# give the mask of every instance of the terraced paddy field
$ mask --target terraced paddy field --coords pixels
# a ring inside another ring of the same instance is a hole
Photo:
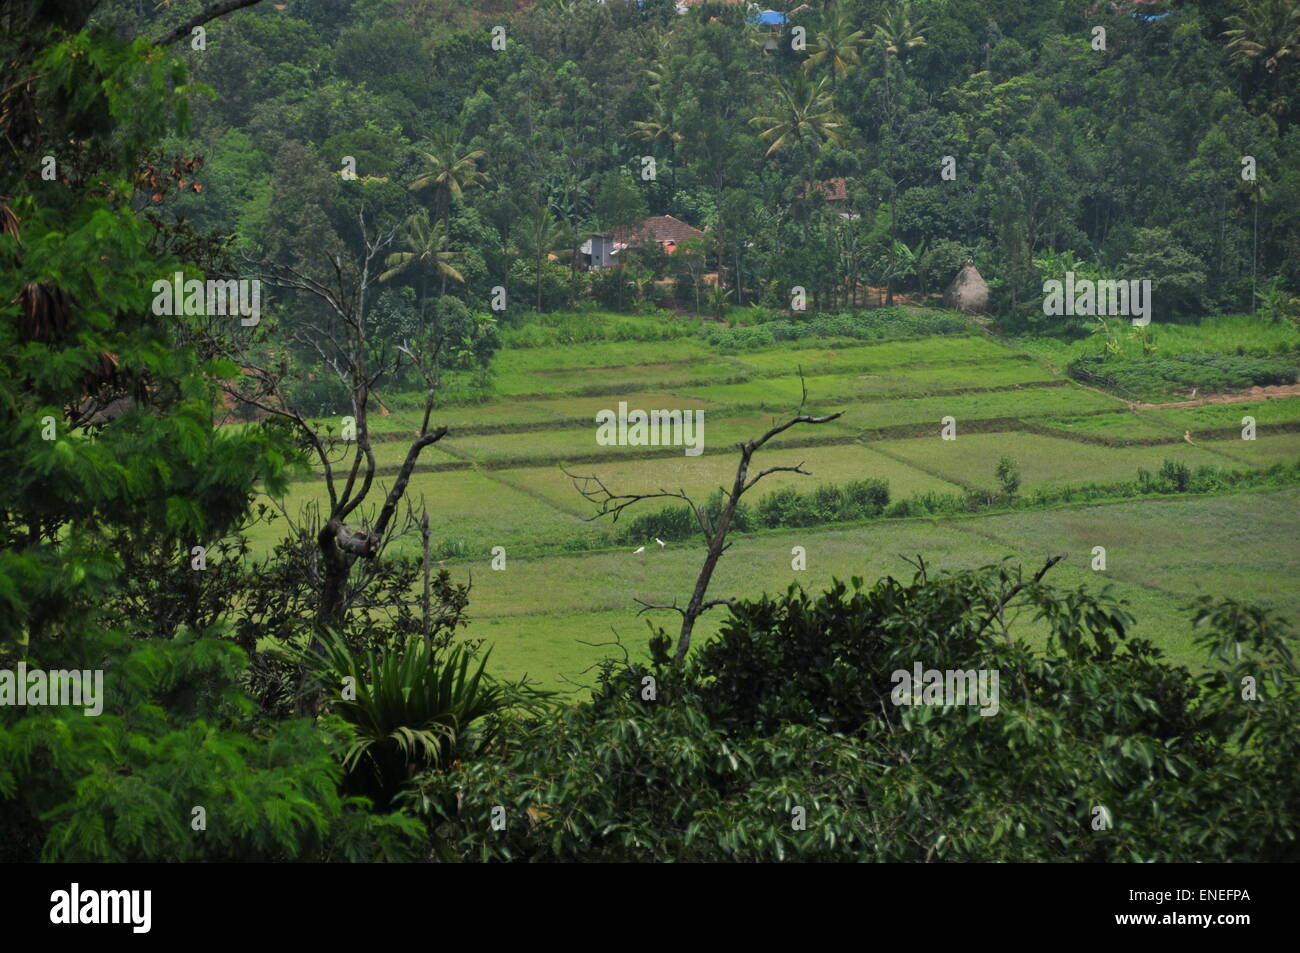
[[[434,553],[458,580],[472,579],[470,636],[494,645],[493,668],[502,675],[528,674],[550,688],[582,684],[601,657],[644,651],[648,616],[638,617],[636,600],[668,602],[687,598],[702,557],[698,541],[625,540],[629,519],[665,504],[644,502],[617,525],[597,520],[567,473],[596,476],[616,492],[684,491],[700,499],[734,479],[737,442],[758,436],[797,408],[806,387],[808,412],[842,414],[830,424],[793,427],[758,454],[755,467],[802,465],[809,474],[776,473],[745,498],[752,508],[766,493],[872,479],[888,481],[891,499],[996,489],[995,466],[1006,455],[1019,464],[1023,491],[1133,480],[1139,468],[1156,473],[1165,461],[1240,472],[1300,460],[1300,398],[1143,411],[1062,377],[1046,354],[995,340],[973,328],[970,334],[877,343],[819,340],[732,354],[712,350],[701,338],[506,349],[493,364],[499,397],[484,403],[438,409],[434,419],[452,433],[422,454],[407,496],[429,507]],[[796,583],[815,590],[838,578],[912,575],[902,557],[920,554],[937,569],[969,568],[1010,557],[1035,570],[1047,555],[1068,555],[1050,576],[1060,586],[1110,586],[1139,619],[1135,632],[1191,667],[1206,664],[1191,648],[1188,603],[1200,593],[1258,600],[1292,618],[1300,617],[1300,488],[1287,487],[1189,496],[1167,496],[934,518],[880,519],[736,534],[713,579],[710,596],[754,596]],[[703,454],[688,457],[681,446],[601,446],[594,416],[621,403],[632,409],[704,411]],[[422,414],[401,395],[384,395],[392,412],[373,419],[380,488],[389,486]],[[319,478],[295,482],[283,504],[290,513],[327,495]],[[254,530],[254,545],[269,548],[280,533],[278,526]],[[1108,552],[1105,572],[1089,568],[1096,545]],[[807,549],[807,569],[791,569],[793,546]],[[495,546],[506,548],[506,570],[489,567]],[[405,536],[390,551],[416,553],[419,540]],[[1256,439],[1240,439],[1244,416],[1255,418]],[[956,421],[956,440],[940,437],[945,416]],[[715,629],[723,609],[696,628],[704,637]],[[351,462],[343,447],[336,470]],[[671,628],[675,615],[656,619]]]
[[[1048,555],[1068,556],[1048,576],[1060,587],[1104,588],[1126,601],[1138,621],[1130,635],[1151,640],[1177,662],[1197,670],[1206,664],[1191,642],[1190,605],[1198,595],[1244,598],[1264,604],[1294,620],[1297,615],[1296,581],[1300,560],[1295,541],[1300,533],[1300,489],[1188,499],[1163,499],[941,520],[884,520],[854,526],[780,531],[740,536],[720,562],[711,590],[744,597],[779,591],[794,582],[815,591],[837,578],[874,580],[887,574],[909,580],[915,570],[901,557],[922,554],[933,569],[960,569],[994,563],[1008,556],[1035,571]],[[638,557],[626,549],[585,554],[526,557],[508,562],[505,572],[488,572],[486,558],[475,569],[471,634],[495,644],[493,660],[499,672],[531,675],[552,687],[583,679],[583,671],[616,648],[591,644],[620,640],[633,655],[643,655],[648,628],[633,599],[662,603],[688,594],[699,565],[699,547],[685,544],[651,545]],[[807,570],[791,570],[791,548],[797,545],[807,548]],[[696,629],[701,635],[715,632],[722,610],[713,610]],[[1106,571],[1090,569],[1095,546],[1106,547]],[[673,632],[674,614],[661,612],[653,617]],[[1045,633],[1031,624],[1029,628],[1040,639]]]

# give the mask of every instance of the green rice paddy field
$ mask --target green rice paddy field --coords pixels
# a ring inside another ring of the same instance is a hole
[[[1300,459],[1300,398],[1136,411],[1119,399],[1069,381],[1054,370],[1061,355],[997,341],[973,329],[971,335],[868,344],[824,340],[733,355],[714,352],[699,338],[506,349],[495,361],[497,400],[435,412],[452,433],[424,454],[407,493],[429,507],[435,552],[456,578],[472,580],[470,635],[494,646],[492,668],[503,676],[528,675],[553,689],[592,681],[592,665],[622,642],[633,655],[643,653],[649,615],[638,617],[636,599],[666,603],[687,598],[703,552],[699,542],[617,544],[608,520],[598,521],[565,472],[596,476],[618,492],[684,491],[701,497],[734,478],[737,441],[754,437],[797,407],[806,383],[809,412],[843,414],[829,425],[793,427],[756,457],[756,467],[802,464],[812,475],[775,474],[746,497],[751,506],[770,490],[872,478],[888,480],[892,499],[997,486],[993,469],[1004,454],[1019,463],[1024,489],[1132,479],[1140,467],[1156,472],[1165,459],[1242,471]],[[1180,663],[1204,666],[1191,644],[1188,605],[1200,593],[1254,599],[1294,619],[1300,615],[1300,487],[1097,503],[936,519],[891,519],[737,535],[714,576],[710,596],[752,596],[796,583],[817,590],[836,578],[910,577],[913,570],[901,557],[920,554],[937,569],[975,567],[1010,557],[1035,570],[1047,555],[1068,555],[1049,577],[1062,586],[1112,587],[1139,619],[1135,635],[1153,640]],[[680,447],[600,446],[594,416],[622,401],[632,409],[704,410],[705,452],[689,458]],[[394,397],[390,415],[372,421],[383,487],[402,460],[421,413]],[[296,482],[282,503],[290,513],[326,495],[319,478]],[[253,530],[255,546],[270,547],[279,531],[279,524]],[[1236,437],[1246,414],[1256,419],[1256,440]],[[1105,572],[1088,568],[1096,545],[1108,552]],[[791,570],[791,548],[807,549],[807,569]],[[941,418],[955,418],[957,439],[940,439]],[[711,634],[725,610],[713,610],[696,633]],[[489,567],[495,546],[507,550],[505,571]],[[418,539],[397,540],[396,552],[415,552]],[[656,618],[671,629],[674,614]],[[1041,636],[1027,619],[1025,633]]]

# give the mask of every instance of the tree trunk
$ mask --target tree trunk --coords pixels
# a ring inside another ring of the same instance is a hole
[[[422,630],[425,641],[429,641],[430,631],[430,556],[430,543],[429,524],[427,510],[424,511],[420,526],[423,557],[423,589],[421,606],[422,610]]]

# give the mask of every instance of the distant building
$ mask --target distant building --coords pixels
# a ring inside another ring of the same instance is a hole
[[[579,251],[584,264],[590,268],[603,268],[610,267],[615,264],[614,236],[610,233],[593,233],[589,239],[581,245]]]
[[[778,11],[768,9],[756,12],[746,18],[747,23],[758,26],[766,32],[763,48],[765,52],[774,52],[779,48],[784,30],[790,19],[787,15]]]
[[[845,177],[838,177],[815,183],[807,183],[800,194],[800,198],[806,197],[814,191],[820,191],[826,200],[842,219],[855,220],[860,217],[857,213],[852,211],[848,192],[849,182]]]
[[[704,232],[669,215],[649,217],[635,227],[608,232],[592,233],[589,239],[580,246],[579,251],[584,265],[593,269],[610,267],[618,263],[617,255],[626,250],[656,243],[668,254],[674,253],[679,244],[690,239],[704,236]]]

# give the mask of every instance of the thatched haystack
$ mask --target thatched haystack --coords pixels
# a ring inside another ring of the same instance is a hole
[[[968,261],[966,265],[962,268],[944,293],[943,300],[944,307],[970,314],[986,314],[989,301],[989,290],[987,284],[974,266],[973,261]]]

